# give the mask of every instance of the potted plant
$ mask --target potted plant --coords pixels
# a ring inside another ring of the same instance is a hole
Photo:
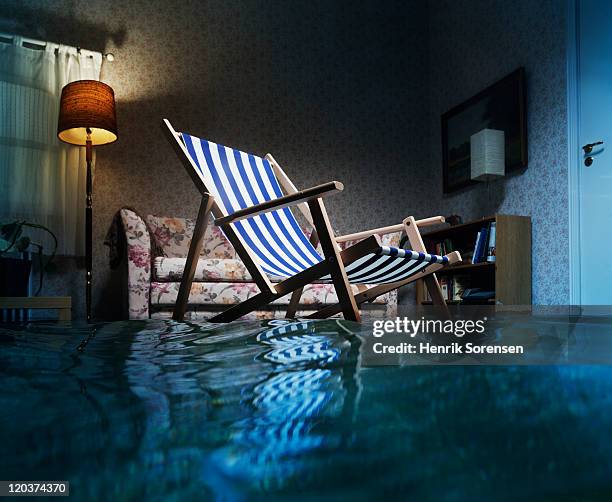
[[[57,248],[57,238],[51,230],[42,225],[25,221],[14,221],[0,224],[0,296],[27,296],[29,279],[31,267],[31,254],[33,249],[39,266],[39,284],[34,296],[38,295],[42,289],[44,273],[52,270],[53,262]],[[40,229],[49,234],[53,240],[53,249],[48,258],[44,261],[44,250],[42,244],[34,242],[27,236],[23,234],[25,228]]]

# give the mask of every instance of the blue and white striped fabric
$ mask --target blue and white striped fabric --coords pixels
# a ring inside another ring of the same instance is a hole
[[[182,137],[193,161],[199,167],[201,176],[207,189],[213,194],[219,207],[225,214],[230,215],[236,211],[283,196],[281,189],[269,162],[265,159],[188,135],[183,132]],[[264,271],[272,276],[290,277],[320,262],[321,258],[304,234],[289,208],[284,208],[242,220],[233,224],[236,231],[241,236]]]
[[[269,162],[265,159],[192,136],[185,133],[180,134],[191,158],[198,169],[198,174],[224,214],[230,215],[236,211],[280,197],[284,195]],[[322,258],[309,241],[289,208],[283,208],[245,219],[231,224],[242,238],[254,258],[265,272],[273,277],[287,278],[303,271],[320,262]],[[403,280],[417,273],[431,263],[448,263],[448,258],[435,255],[424,254],[392,247],[381,246],[374,254],[368,254],[345,268],[350,282],[368,284],[395,282]],[[321,281],[332,281],[328,275]]]
[[[432,255],[394,247],[383,246],[376,252],[365,256],[346,266],[346,271],[349,281],[356,284],[377,284],[397,282],[408,278],[418,273],[431,264],[448,264],[448,258],[444,256]],[[331,280],[329,276],[322,280]]]
[[[271,351],[265,354],[265,359],[280,364],[294,364],[307,362],[328,363],[336,361],[340,356],[341,352],[339,348],[334,346],[329,338],[323,334],[314,333],[315,324],[311,322],[292,322],[285,323],[260,333],[257,337],[258,341],[272,347]]]

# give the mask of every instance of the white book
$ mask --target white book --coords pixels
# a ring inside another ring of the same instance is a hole
[[[489,240],[487,248],[487,256],[486,258],[487,262],[496,262],[496,223],[492,222],[490,226],[489,236]]]

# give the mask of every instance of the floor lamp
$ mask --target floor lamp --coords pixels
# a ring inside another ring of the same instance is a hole
[[[67,84],[62,90],[58,123],[58,137],[62,142],[86,147],[86,162],[87,166],[86,181],[86,201],[85,218],[86,230],[85,237],[86,259],[86,311],[87,321],[91,320],[92,255],[92,152],[93,146],[111,143],[117,140],[117,132],[114,93],[111,87],[101,82],[93,80],[81,80]]]

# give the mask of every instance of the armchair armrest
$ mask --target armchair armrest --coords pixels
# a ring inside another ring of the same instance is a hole
[[[134,211],[124,208],[120,212],[126,238],[128,265],[128,291],[129,319],[145,319],[150,317],[149,305],[150,301],[151,266],[152,253],[150,235],[144,220]]]
[[[255,205],[235,212],[230,215],[220,218],[215,221],[215,225],[220,226],[228,224],[263,213],[297,204],[324,196],[336,192],[342,191],[344,187],[342,183],[337,181],[332,181],[304,190]]]
[[[385,227],[381,227],[361,232],[336,237],[335,239],[337,243],[361,239],[376,234],[383,235],[404,230],[404,223]],[[415,222],[418,227],[428,226],[443,223],[445,222],[445,217],[440,216],[433,217],[422,219]]]

